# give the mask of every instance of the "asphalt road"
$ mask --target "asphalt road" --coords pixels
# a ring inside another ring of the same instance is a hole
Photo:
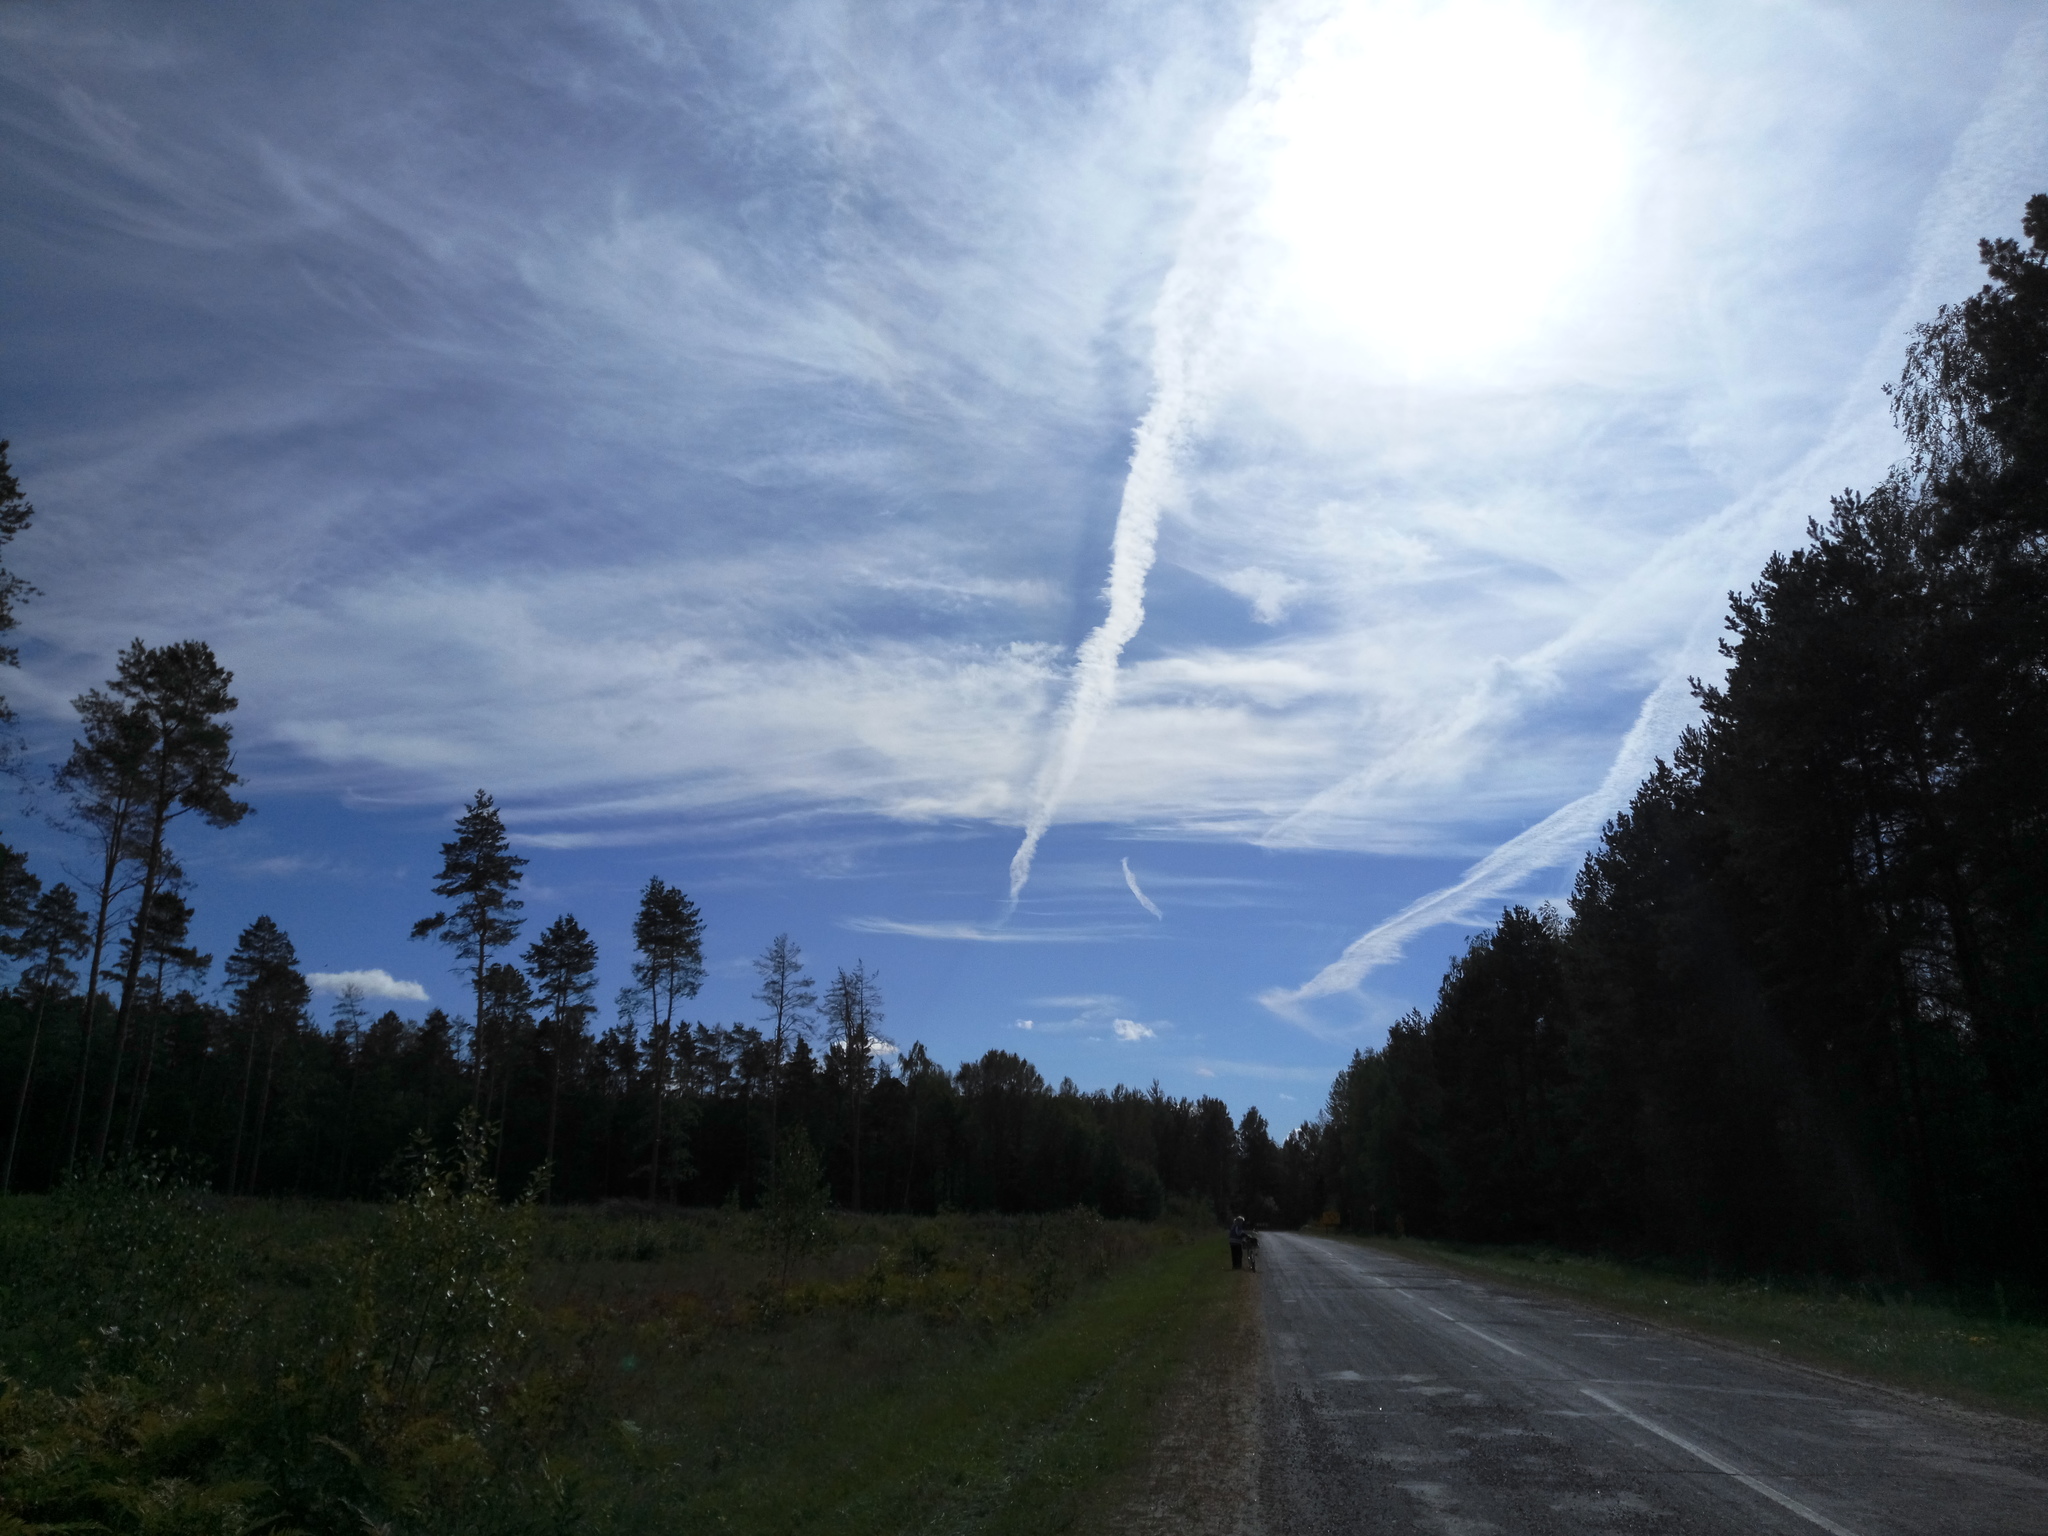
[[[1850,1536],[2048,1534],[2048,1449],[2031,1432],[1803,1369],[1565,1303],[1530,1300],[1423,1265],[1334,1240],[1291,1234],[1263,1234],[1258,1277],[1268,1342],[1258,1523],[1276,1536],[1387,1531],[1478,1533],[1710,1532]]]

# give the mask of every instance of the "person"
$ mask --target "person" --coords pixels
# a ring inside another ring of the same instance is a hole
[[[1231,1263],[1233,1269],[1243,1268],[1244,1247],[1247,1230],[1247,1220],[1241,1215],[1237,1215],[1232,1220],[1229,1231]]]

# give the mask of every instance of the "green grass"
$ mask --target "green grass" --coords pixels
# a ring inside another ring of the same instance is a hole
[[[1477,1246],[1423,1241],[1352,1238],[1383,1251],[1598,1304],[1610,1309],[1772,1351],[1801,1361],[1999,1411],[2048,1420],[2048,1325],[1997,1316],[1997,1309],[1965,1308],[1925,1291],[1802,1280],[1701,1277],[1542,1248]]]
[[[1091,1285],[1058,1310],[1028,1326],[965,1348],[935,1347],[902,1323],[881,1322],[857,1340],[822,1322],[701,1361],[693,1377],[717,1384],[701,1398],[682,1439],[728,1447],[722,1467],[680,1465],[652,1491],[682,1514],[723,1530],[773,1532],[909,1531],[1056,1532],[1071,1526],[1097,1490],[1145,1450],[1151,1407],[1176,1373],[1218,1286],[1212,1244],[1181,1242],[1163,1246]]]
[[[466,1192],[458,1171],[444,1166],[432,1188],[392,1207],[226,1202],[167,1184],[0,1203],[0,1536],[47,1530],[397,1532],[1052,1532],[1099,1507],[1148,1448],[1153,1409],[1230,1296],[1211,1231],[1187,1223],[1107,1223],[1088,1215],[827,1218],[818,1244],[792,1256],[770,1224],[741,1211],[505,1210]]]

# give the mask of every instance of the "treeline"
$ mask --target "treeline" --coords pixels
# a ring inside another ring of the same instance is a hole
[[[784,1052],[778,1069],[774,1026],[647,1023],[633,1008],[601,1032],[573,1014],[535,1008],[523,972],[493,964],[483,1032],[438,1009],[416,1022],[343,993],[325,1024],[313,1015],[286,936],[265,918],[248,929],[229,965],[244,978],[225,1006],[181,990],[143,1000],[110,1138],[110,1158],[127,1148],[173,1152],[222,1192],[275,1196],[376,1198],[390,1191],[402,1154],[417,1131],[451,1144],[465,1112],[485,1118],[501,1192],[511,1196],[539,1181],[545,1199],[753,1205],[766,1196],[773,1148],[797,1130],[817,1152],[836,1204],[857,1209],[1042,1211],[1086,1204],[1109,1216],[1152,1217],[1174,1196],[1221,1214],[1241,1206],[1275,1218],[1288,1189],[1282,1157],[1256,1108],[1234,1121],[1225,1103],[1122,1088],[1100,1093],[1047,1084],[1028,1060],[997,1050],[948,1072],[917,1043],[896,1054],[851,1054],[823,1010],[843,991],[837,977],[815,1013],[784,1006]],[[12,1174],[15,1189],[47,1189],[71,1166],[92,1166],[93,1127],[76,1128],[80,1076],[94,1105],[116,1060],[104,1029],[84,1072],[84,1009],[76,994],[46,1002],[25,985],[0,1002],[0,1060],[12,1080],[23,1070],[38,1008],[45,1038],[24,1103],[26,1130]],[[806,978],[796,946],[783,938],[770,947],[782,980],[801,998]],[[880,1023],[874,980],[855,968],[867,991],[869,1030]]]
[[[1845,493],[1799,551],[1773,557],[1749,592],[1731,598],[1724,682],[1694,686],[1703,717],[1612,823],[1578,875],[1568,914],[1511,908],[1449,968],[1432,1011],[1412,1014],[1339,1076],[1315,1138],[1313,1183],[1352,1223],[1478,1240],[1537,1240],[1678,1256],[1748,1267],[2048,1282],[2048,693],[2048,195],[2026,205],[2028,243],[1983,242],[1989,284],[1919,329],[1891,398],[1911,456],[1869,493]]]
[[[136,1155],[166,1153],[227,1194],[363,1198],[383,1193],[416,1135],[451,1144],[465,1115],[487,1127],[500,1190],[552,1199],[754,1204],[765,1195],[778,1153],[800,1136],[840,1204],[853,1209],[1042,1211],[1086,1204],[1110,1216],[1152,1217],[1174,1196],[1225,1212],[1281,1208],[1280,1154],[1255,1108],[1235,1122],[1221,1100],[1048,1086],[1028,1061],[998,1050],[947,1072],[919,1044],[901,1052],[886,1036],[878,979],[858,962],[819,988],[789,936],[777,936],[757,960],[759,1022],[713,1026],[683,1016],[703,977],[703,915],[680,889],[654,877],[640,893],[630,977],[599,1026],[596,944],[572,913],[559,914],[524,948],[523,871],[491,796],[480,791],[459,819],[432,890],[446,905],[413,925],[413,938],[447,945],[472,996],[469,1014],[373,1015],[361,988],[346,985],[323,1020],[289,937],[268,915],[251,922],[224,963],[226,1002],[199,995],[214,960],[190,946],[191,894],[167,836],[182,817],[225,828],[244,817],[231,750],[232,679],[200,641],[151,649],[138,641],[120,656],[115,679],[75,701],[81,731],[55,779],[97,879],[82,898],[64,883],[45,890],[20,856],[0,846],[0,946],[20,963],[15,986],[0,1002],[0,1070],[14,1087],[0,1190],[36,1190]]]

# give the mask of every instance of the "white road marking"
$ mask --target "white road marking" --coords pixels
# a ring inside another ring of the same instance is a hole
[[[1498,1348],[1522,1358],[1527,1358],[1524,1352],[1516,1347],[1467,1324],[1438,1309],[1431,1307],[1431,1311]]]
[[[1837,1536],[1856,1536],[1853,1532],[1806,1506],[1790,1496],[1755,1477],[1742,1471],[1714,1453],[1632,1411],[1610,1397],[1591,1388],[1581,1388],[1582,1392],[1606,1408],[1678,1447],[1798,1516]]]

